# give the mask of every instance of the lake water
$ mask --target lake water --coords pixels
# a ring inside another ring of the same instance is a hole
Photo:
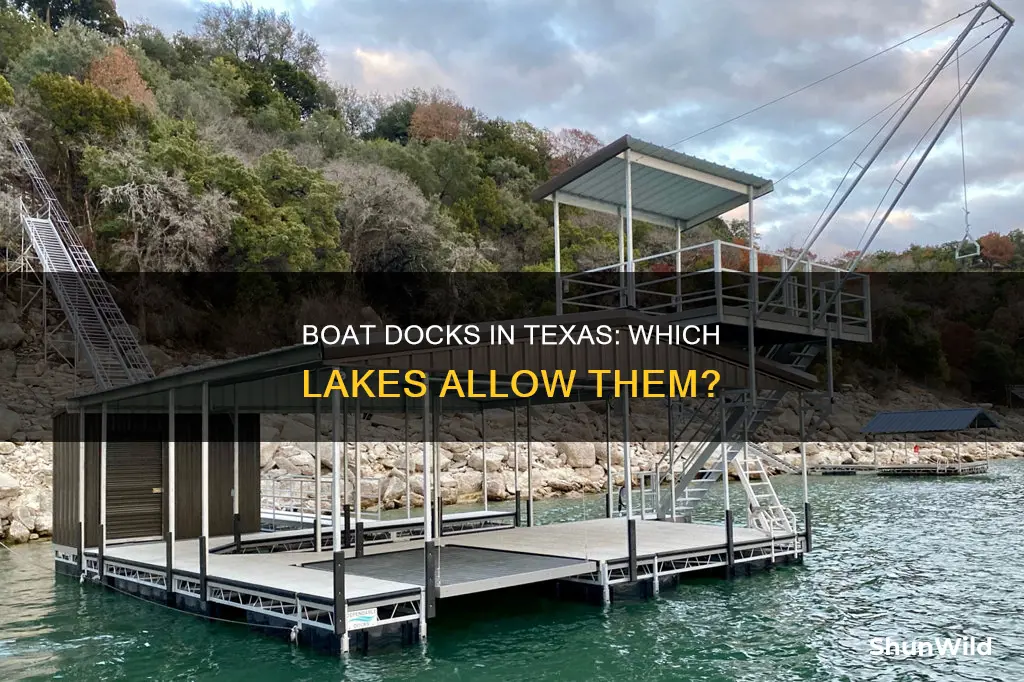
[[[887,479],[872,477],[811,477],[810,493],[815,515],[814,551],[803,564],[730,581],[703,578],[663,592],[659,599],[619,602],[609,608],[565,602],[494,603],[502,612],[431,621],[428,644],[387,653],[341,660],[253,633],[240,624],[212,623],[53,574],[51,548],[46,542],[0,551],[0,680],[63,678],[73,680],[338,680],[377,681],[528,680],[533,682],[583,680],[896,680],[1024,680],[1024,573],[1020,551],[1024,541],[1024,462],[995,462],[989,475],[958,479]],[[961,637],[992,638],[992,655],[955,658],[872,655],[872,637],[908,642]],[[537,503],[538,517],[545,521],[598,516],[603,499]],[[800,478],[780,477],[775,481],[785,502],[801,509]],[[701,507],[706,519],[721,518],[719,497]]]

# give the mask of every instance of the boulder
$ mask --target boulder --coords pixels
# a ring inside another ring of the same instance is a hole
[[[0,353],[0,379],[11,379],[16,375],[18,364],[16,354],[11,350],[5,350]]]
[[[163,350],[157,346],[151,345],[145,345],[140,348],[155,372],[159,373],[175,364],[173,358]]]
[[[21,543],[28,542],[30,539],[31,532],[22,522],[17,519],[13,519],[8,530],[8,538],[15,543]]]
[[[480,492],[483,480],[483,474],[478,471],[468,471],[454,475],[459,496],[464,496]]]
[[[312,428],[296,420],[292,419],[285,422],[281,429],[279,438],[283,441],[298,442],[312,442],[314,439],[314,433]]]
[[[11,440],[15,434],[21,430],[22,426],[22,419],[18,414],[4,407],[0,407],[0,441]]]
[[[775,423],[786,432],[793,433],[799,433],[799,417],[793,410],[787,408],[780,413],[775,419]]]
[[[508,499],[509,495],[507,488],[506,482],[504,478],[499,479],[494,477],[488,479],[487,484],[487,500],[503,500]]]
[[[18,496],[22,491],[20,483],[9,474],[0,471],[0,499],[12,498]]]
[[[594,444],[591,442],[559,442],[556,446],[558,452],[566,457],[565,464],[575,469],[588,469],[594,466],[597,462]]]
[[[501,452],[493,451],[489,449],[486,456],[486,467],[488,472],[495,472],[500,470],[507,453],[503,449]],[[470,468],[479,472],[484,470],[484,458],[482,452],[473,452],[468,455],[467,463]]]
[[[25,340],[26,335],[21,326],[16,323],[10,322],[0,322],[0,349],[11,349],[20,345]]]

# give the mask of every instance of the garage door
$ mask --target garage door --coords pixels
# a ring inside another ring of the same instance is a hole
[[[107,453],[107,538],[114,539],[161,536],[163,532],[163,447],[161,443],[144,442],[140,443],[109,443]]]

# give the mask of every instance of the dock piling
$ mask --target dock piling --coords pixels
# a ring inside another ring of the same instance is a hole
[[[168,531],[165,536],[166,562],[165,595],[167,604],[173,605],[174,601],[173,560],[174,556],[174,531]]]
[[[351,525],[352,505],[348,504],[343,505],[344,521],[344,540],[343,545],[346,549],[352,546],[350,540],[351,534]]]
[[[438,588],[437,573],[438,565],[437,548],[433,540],[428,540],[425,544],[425,581],[426,603],[426,618],[429,619],[436,616],[436,604]]]
[[[726,509],[725,514],[726,548],[726,559],[727,563],[726,572],[726,577],[730,578],[734,577],[735,560],[734,551],[734,535],[732,509]]]
[[[812,533],[811,528],[812,524],[811,519],[811,508],[810,503],[805,501],[804,504],[805,528],[805,546],[804,553],[809,553],[812,548]]]
[[[627,521],[627,532],[629,571],[629,581],[634,584],[638,579],[637,555],[636,538],[636,519],[630,517]]]
[[[356,558],[364,556],[364,523],[360,521],[356,523],[355,530],[355,554]]]
[[[349,648],[349,638],[347,632],[347,614],[345,588],[345,555],[343,550],[333,552],[333,583],[335,616],[334,621],[334,634],[339,637],[339,641],[342,653],[347,653]]]
[[[207,607],[207,601],[208,595],[207,591],[208,567],[208,540],[206,536],[199,537],[199,555],[200,589],[199,595],[204,611]]]

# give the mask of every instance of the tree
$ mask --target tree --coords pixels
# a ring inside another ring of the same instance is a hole
[[[147,272],[205,271],[209,269],[212,255],[226,245],[231,226],[238,216],[233,209],[233,202],[218,190],[206,190],[195,194],[180,174],[172,174],[149,164],[144,146],[137,135],[128,135],[114,151],[89,146],[84,153],[83,168],[92,188],[98,191],[104,212],[98,232],[110,246],[114,260],[119,266],[138,273],[135,292],[138,311],[136,322],[142,335],[146,335]]]
[[[54,30],[58,29],[70,20],[76,20],[85,26],[109,35],[116,36],[121,35],[125,28],[124,22],[117,13],[114,0],[24,0],[20,3],[23,9],[30,11]]]
[[[432,101],[418,104],[412,114],[408,131],[410,137],[420,140],[430,140],[437,139],[451,142],[463,138],[469,133],[473,116],[473,111],[455,101]]]
[[[4,36],[0,43],[0,72],[8,72],[12,64],[35,43],[51,37],[51,32],[46,25],[39,21],[32,15],[27,16],[10,7],[5,7],[0,0],[0,36]]]
[[[14,93],[13,89],[5,78],[0,74],[0,108],[10,107],[15,104]]]
[[[600,140],[590,132],[575,128],[564,128],[555,133],[549,133],[547,137],[551,156],[549,164],[549,172],[553,176],[563,172],[587,156],[595,152],[603,146]]]
[[[70,76],[80,79],[84,78],[91,64],[106,53],[108,49],[106,38],[100,33],[84,26],[75,20],[64,25],[51,38],[34,41],[28,49],[23,52],[11,66],[10,73],[12,85],[26,86],[38,75],[48,73]]]
[[[410,134],[410,128],[412,117],[418,105],[418,100],[411,98],[405,98],[394,102],[385,108],[376,120],[372,128],[365,136],[370,139],[381,139],[404,144],[408,142]]]
[[[336,205],[336,214],[340,227],[339,245],[351,257],[351,266],[355,271],[402,272],[435,272],[442,264],[436,259],[440,240],[432,221],[432,210],[426,198],[405,176],[387,168],[341,160],[329,165],[325,172],[326,177],[339,185],[340,200]]]
[[[102,57],[91,64],[88,73],[88,81],[120,99],[126,99],[149,109],[155,108],[155,99],[147,84],[140,75],[136,61],[120,46],[114,46]]]
[[[67,140],[89,134],[112,138],[121,128],[140,123],[143,119],[141,112],[126,99],[119,99],[108,92],[88,83],[81,83],[71,78],[50,73],[37,76],[30,84],[31,90],[38,96],[39,108],[59,136]]]
[[[544,132],[524,121],[510,122],[502,119],[478,120],[474,134],[473,147],[480,153],[484,160],[488,162],[496,158],[510,158],[528,169],[537,178],[542,180],[547,178],[548,146]]]
[[[994,266],[1004,267],[1010,263],[1014,255],[1014,245],[1010,238],[995,232],[990,232],[979,239],[978,241],[981,248],[981,255],[984,260]]]
[[[206,4],[202,10],[197,29],[197,38],[213,53],[219,55],[230,55],[241,61],[269,65],[275,61],[287,61],[303,72],[317,73],[323,65],[324,57],[317,43],[307,32],[297,29],[286,13],[279,14],[271,9],[257,9],[247,2],[238,6],[227,4]]]

